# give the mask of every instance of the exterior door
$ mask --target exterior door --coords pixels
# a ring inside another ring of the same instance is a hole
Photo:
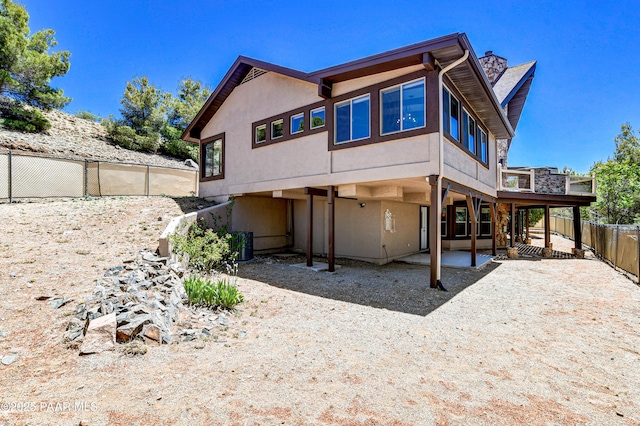
[[[429,221],[428,206],[421,206],[420,209],[420,250],[426,250],[429,248],[428,229],[428,219]]]

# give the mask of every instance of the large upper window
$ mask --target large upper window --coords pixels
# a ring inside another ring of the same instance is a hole
[[[482,129],[478,128],[478,135],[480,147],[479,148],[480,153],[479,151],[480,158],[482,162],[487,163],[488,155],[487,151],[488,147],[488,138],[487,133],[485,133]]]
[[[460,108],[460,102],[445,88],[443,88],[443,124],[444,130],[448,132],[455,140],[460,140],[459,130]]]
[[[386,89],[381,91],[381,134],[386,134],[418,128],[425,126],[425,79],[421,79]]]
[[[223,140],[221,137],[203,145],[203,159],[202,178],[222,178],[224,170],[223,158],[223,151],[224,147]]]
[[[471,153],[476,154],[476,144],[477,124],[475,120],[468,114],[466,110],[463,110],[463,127],[464,131],[463,136],[463,141],[464,145]]]
[[[338,144],[368,138],[370,137],[370,97],[367,93],[366,95],[355,98],[339,103],[335,104],[335,143]]]

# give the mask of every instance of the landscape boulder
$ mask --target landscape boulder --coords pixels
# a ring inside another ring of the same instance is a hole
[[[80,349],[80,354],[83,355],[104,352],[102,351],[114,350],[116,339],[116,316],[114,312],[94,319],[90,321]]]

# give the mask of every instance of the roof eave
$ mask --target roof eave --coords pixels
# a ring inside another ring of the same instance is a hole
[[[199,133],[209,120],[215,113],[217,109],[240,82],[251,68],[255,67],[305,81],[316,83],[318,82],[309,78],[307,73],[251,58],[242,56],[239,56],[227,72],[221,81],[192,121],[182,134],[181,139],[188,142],[198,143],[200,139]]]
[[[500,105],[504,108],[520,89],[524,85],[528,78],[534,74],[536,69],[537,61],[533,61],[532,65],[509,93],[504,99]]]

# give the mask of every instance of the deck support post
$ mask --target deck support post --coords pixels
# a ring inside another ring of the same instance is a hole
[[[335,195],[334,186],[328,186],[328,196],[327,200],[328,204],[328,272],[335,272],[335,246],[334,242],[335,236]]]
[[[473,198],[470,192],[466,197],[467,207],[470,214],[471,222],[471,266],[476,268],[477,264],[476,260],[477,254],[477,250],[476,246],[477,240],[477,224],[479,208],[479,202],[476,206],[477,201]]]
[[[582,238],[581,215],[579,206],[573,206],[573,216],[574,234],[575,248],[581,251],[582,247]]]
[[[441,241],[440,216],[442,208],[441,193],[441,177],[437,175],[432,175],[428,177],[431,188],[430,196],[431,206],[429,213],[430,267],[430,288],[438,288],[442,285],[440,281],[441,251]]]
[[[545,207],[544,219],[545,235],[545,248],[549,248],[550,246],[550,208],[548,204],[546,204]]]
[[[511,202],[510,207],[510,220],[511,218],[510,225],[510,247],[515,247],[516,222],[517,218],[516,220],[515,204]]]
[[[307,244],[306,253],[307,267],[312,267],[313,265],[312,251],[313,247],[313,194],[307,192]]]
[[[497,218],[496,206],[497,206],[495,202],[490,202],[491,225],[492,248],[492,255],[495,256],[497,255]]]

